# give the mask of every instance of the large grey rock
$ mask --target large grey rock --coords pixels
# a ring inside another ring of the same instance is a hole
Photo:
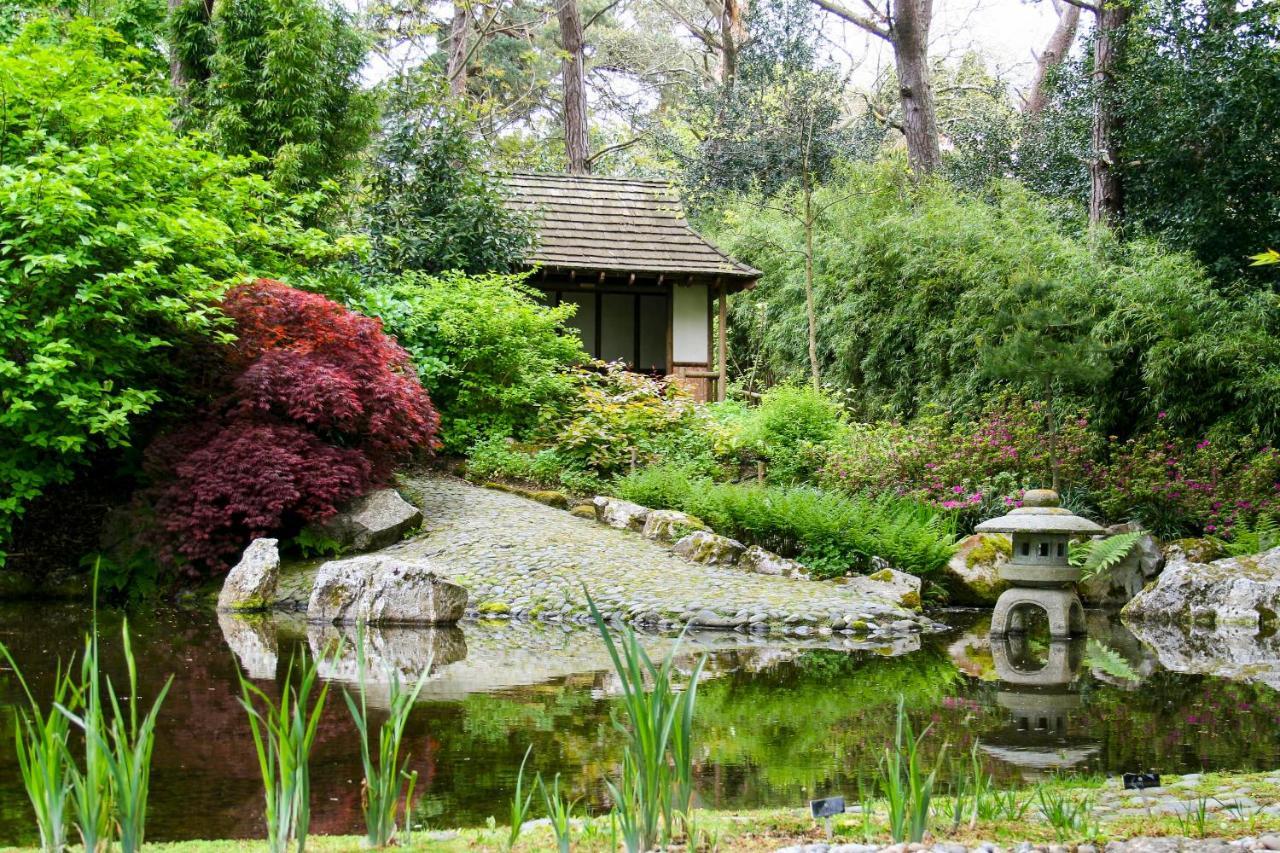
[[[467,590],[441,576],[432,562],[422,559],[404,559],[375,555],[369,555],[324,563],[319,569],[308,607],[308,621],[329,623],[404,624],[442,625],[456,623],[464,614],[468,597]]]
[[[920,578],[891,568],[885,568],[866,576],[852,576],[845,579],[845,584],[856,588],[864,594],[880,598],[907,609],[918,610],[922,607],[921,591],[922,587]]]
[[[691,561],[714,565],[735,565],[745,549],[742,543],[727,537],[705,531],[698,531],[684,537],[675,543],[673,550],[679,555]]]
[[[961,541],[940,575],[939,580],[948,593],[950,604],[965,606],[992,606],[1009,584],[998,576],[999,568],[1011,559],[1012,549],[1010,537],[1003,533],[973,534]]]
[[[277,539],[261,538],[253,541],[245,550],[240,561],[229,572],[218,598],[217,609],[221,611],[258,611],[270,608],[274,604],[279,576],[280,559]]]
[[[1158,580],[1138,594],[1121,612],[1126,620],[1136,622],[1194,624],[1215,624],[1220,627],[1237,626],[1252,629],[1275,622],[1280,606],[1280,547],[1258,555],[1220,559],[1206,564],[1182,560],[1166,565]]]
[[[388,488],[374,491],[354,500],[335,515],[318,526],[317,531],[323,536],[336,542],[346,551],[361,552],[383,548],[400,541],[408,532],[422,525],[423,516],[420,510],[403,499],[396,490]]]
[[[651,510],[647,508],[634,503],[604,496],[596,496],[593,501],[597,521],[614,528],[639,532],[643,530]]]
[[[1207,563],[1225,556],[1222,544],[1217,540],[1205,538],[1184,538],[1166,543],[1161,550],[1166,565],[1182,562]]]
[[[647,513],[642,532],[646,538],[661,542],[669,543],[677,541],[692,532],[709,529],[700,519],[682,512],[671,510],[652,510]]]
[[[737,565],[740,569],[758,574],[788,577],[796,579],[808,579],[809,575],[805,566],[797,561],[784,558],[774,553],[757,546],[750,546],[738,558]]]

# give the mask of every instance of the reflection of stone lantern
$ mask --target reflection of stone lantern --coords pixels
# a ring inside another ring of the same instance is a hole
[[[997,636],[1026,631],[1026,609],[1032,607],[1042,609],[1048,618],[1051,637],[1062,638],[1084,633],[1083,607],[1074,587],[1081,573],[1069,563],[1069,544],[1071,538],[1102,533],[1101,527],[1060,507],[1058,494],[1051,490],[1032,490],[1025,493],[1022,506],[1001,517],[982,522],[974,529],[980,533],[1009,533],[1012,540],[1012,558],[999,569],[1000,577],[1013,585],[998,598],[992,620],[991,634]]]
[[[1045,661],[1037,660],[1028,638],[1022,634],[990,638],[991,650],[996,673],[1000,680],[996,701],[1010,715],[1003,729],[983,734],[980,747],[992,756],[1028,771],[1034,776],[1076,766],[1087,761],[1099,752],[1099,743],[1088,738],[1069,734],[1069,716],[1083,705],[1076,681],[1081,668],[1084,639],[1059,640],[1049,643]]]

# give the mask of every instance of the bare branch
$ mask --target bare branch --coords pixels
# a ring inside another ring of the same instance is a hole
[[[1101,8],[1096,4],[1090,3],[1085,0],[1063,0],[1068,4],[1093,13],[1098,14]]]
[[[874,20],[856,12],[836,0],[812,0],[815,4],[824,10],[862,29],[887,41],[892,41],[891,33],[886,27]]]

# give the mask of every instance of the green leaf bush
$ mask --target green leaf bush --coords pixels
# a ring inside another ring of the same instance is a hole
[[[222,337],[227,328],[215,304],[227,284],[260,270],[299,276],[307,263],[331,260],[337,248],[326,235],[299,227],[290,210],[265,181],[249,172],[248,161],[221,157],[176,134],[169,119],[170,101],[153,95],[145,58],[112,32],[82,19],[63,24],[35,20],[12,42],[0,47],[0,102],[6,104],[0,134],[0,479],[8,485],[0,495],[0,553],[16,516],[51,484],[67,482],[91,453],[130,445],[141,421],[163,403],[181,394],[191,368],[180,356],[190,344]]]
[[[408,273],[383,281],[348,302],[356,311],[382,319],[384,328],[408,350],[442,417],[442,437],[446,450],[459,453],[487,435],[524,437],[550,412],[569,404],[576,388],[569,369],[587,359],[579,340],[562,326],[573,308],[543,306],[520,276],[469,276],[455,272],[436,276]]]
[[[982,195],[963,192],[939,180],[915,186],[893,163],[849,166],[843,176],[818,192],[817,204],[828,205],[815,244],[819,355],[825,383],[845,390],[853,418],[912,418],[930,403],[975,415],[1007,382],[992,375],[980,356],[989,341],[993,318],[1003,313],[1015,329],[1025,282],[1045,283],[1031,309],[1087,328],[1083,341],[1109,377],[1065,395],[1062,402],[1089,409],[1103,433],[1126,437],[1161,411],[1174,430],[1188,434],[1221,422],[1242,435],[1256,430],[1263,441],[1279,440],[1280,302],[1270,292],[1240,292],[1216,285],[1193,258],[1141,238],[1121,242],[1112,235],[1088,232],[1080,220],[1014,183],[999,183]],[[802,379],[808,371],[801,229],[785,217],[744,199],[703,224],[726,251],[766,273],[757,288],[734,297],[730,330],[734,361],[742,364],[763,363],[775,377]]]

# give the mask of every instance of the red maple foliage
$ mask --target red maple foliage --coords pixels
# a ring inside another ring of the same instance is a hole
[[[387,480],[396,465],[416,452],[437,450],[438,416],[405,351],[382,331],[381,322],[355,313],[319,295],[297,290],[277,281],[258,280],[231,290],[222,308],[235,321],[237,340],[224,348],[224,374],[216,384],[221,390],[196,422],[160,438],[147,450],[147,467],[157,485],[148,495],[160,536],[154,546],[162,563],[184,565],[189,571],[220,570],[256,536],[290,535],[306,524],[332,516],[340,504]]]

